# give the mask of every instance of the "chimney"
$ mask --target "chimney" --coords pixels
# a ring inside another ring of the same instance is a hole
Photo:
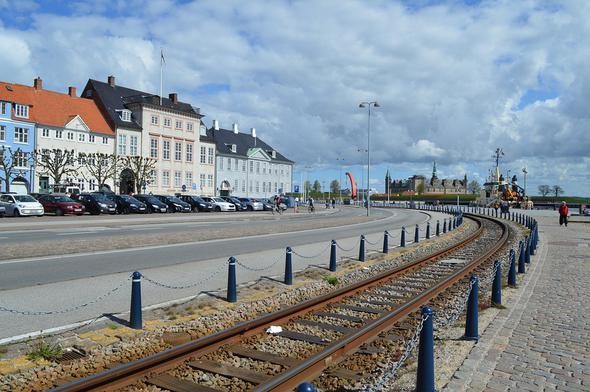
[[[76,87],[71,86],[69,87],[68,88],[68,95],[71,97],[76,97]]]
[[[43,89],[42,88],[42,80],[39,76],[35,79],[34,80],[34,89],[39,90]]]
[[[114,87],[115,87],[115,77],[111,75],[109,76],[108,77],[108,82],[109,86]]]
[[[232,127],[234,134],[238,134],[239,132],[238,123],[233,123],[233,129]]]
[[[213,120],[213,126],[214,130],[219,130],[219,121],[217,120]]]
[[[174,104],[178,104],[177,93],[170,93],[169,96],[170,101]]]
[[[256,130],[255,128],[251,128],[251,136],[254,138],[256,138]]]

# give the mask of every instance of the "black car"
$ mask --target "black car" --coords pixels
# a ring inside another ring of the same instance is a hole
[[[239,199],[235,197],[225,196],[221,196],[222,199],[226,201],[235,205],[236,209],[236,211],[247,211],[247,207],[245,203],[242,203]]]
[[[117,213],[121,214],[138,213],[147,213],[147,208],[146,204],[129,195],[114,195],[112,196],[117,206]]]
[[[192,195],[178,195],[179,199],[191,205],[193,212],[210,212],[214,210],[214,206],[210,203],[202,199],[201,197]]]
[[[116,203],[103,194],[99,193],[80,193],[82,194],[72,195],[74,199],[85,206],[87,212],[94,215],[103,214],[116,214]]]
[[[154,196],[150,195],[139,194],[134,196],[134,198],[142,202],[146,205],[148,214],[153,212],[160,213],[167,213],[168,209],[167,205]]]
[[[166,195],[155,195],[160,201],[166,204],[168,208],[168,212],[191,212],[192,210],[190,204],[185,202],[178,198],[174,196]]]
[[[263,203],[263,207],[264,211],[272,211],[275,207],[274,203],[269,199],[261,199],[259,200]]]

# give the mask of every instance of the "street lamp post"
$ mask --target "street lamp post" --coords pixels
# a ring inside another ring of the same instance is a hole
[[[522,169],[522,171],[524,175],[524,195],[522,196],[526,196],[526,176],[528,172],[526,168],[526,167]]]
[[[339,203],[342,204],[342,196],[341,192],[342,188],[342,164],[338,164],[339,168]],[[336,158],[337,163],[338,161],[343,162],[344,160],[344,158],[343,158],[340,157]]]
[[[367,216],[370,216],[370,174],[370,126],[371,110],[371,106],[376,107],[381,107],[376,101],[364,101],[359,104],[359,108],[368,108],[368,120],[367,143]]]

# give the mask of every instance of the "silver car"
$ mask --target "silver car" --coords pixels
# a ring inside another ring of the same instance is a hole
[[[31,196],[26,194],[2,194],[0,197],[0,202],[2,202],[5,207],[7,216],[40,216],[44,215],[44,207],[35,199]]]
[[[264,209],[264,205],[260,200],[253,198],[239,198],[240,201],[246,205],[248,211],[263,211]]]
[[[235,211],[235,205],[232,203],[227,202],[219,197],[202,197],[202,199],[213,204],[213,210],[217,212],[226,211],[236,212]]]

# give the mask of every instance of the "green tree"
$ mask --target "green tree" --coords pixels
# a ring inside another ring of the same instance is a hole
[[[332,180],[330,184],[331,193],[336,194],[338,194],[340,190],[340,185],[338,180]]]
[[[424,193],[425,187],[424,183],[422,182],[418,184],[416,188],[416,191],[418,195],[422,195]]]
[[[546,197],[551,191],[551,189],[549,185],[539,185],[538,187],[538,191],[541,196]]]
[[[321,184],[319,180],[315,180],[313,184],[312,190],[316,192],[320,192],[321,190]]]
[[[304,183],[304,189],[306,193],[310,193],[309,192],[311,189],[311,182],[308,180],[307,179]]]
[[[478,181],[472,180],[468,185],[468,189],[471,194],[477,194],[481,192],[481,186]]]

